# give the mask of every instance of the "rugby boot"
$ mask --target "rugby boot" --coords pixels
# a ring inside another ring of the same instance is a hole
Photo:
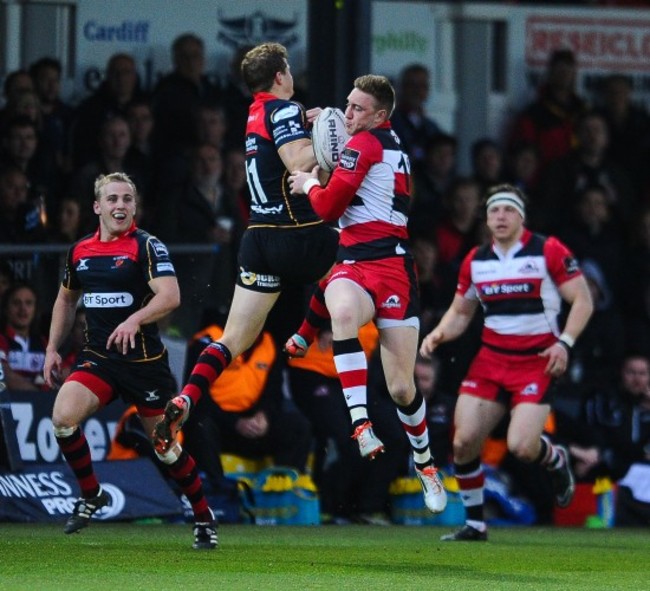
[[[362,457],[367,458],[371,460],[375,458],[379,453],[383,453],[385,449],[384,445],[379,438],[375,435],[370,421],[367,421],[355,428],[352,438],[356,440],[359,446],[360,453]]]
[[[567,507],[571,503],[575,490],[575,480],[571,468],[569,455],[567,450],[564,446],[558,445],[556,446],[558,453],[563,457],[563,463],[561,467],[553,470],[549,470],[556,503],[558,507],[563,508]]]
[[[190,402],[187,396],[180,395],[167,402],[164,411],[163,417],[155,426],[152,435],[153,444],[158,453],[163,454],[167,452],[171,444],[189,415],[190,407]]]
[[[301,358],[305,356],[309,347],[309,345],[303,337],[297,333],[290,337],[287,341],[284,346],[284,351],[291,357]]]
[[[64,533],[67,534],[75,533],[88,526],[91,517],[99,510],[110,503],[110,497],[102,488],[96,497],[87,499],[82,497],[78,499],[75,503],[72,514],[68,519],[64,527]]]
[[[416,474],[422,487],[425,504],[432,513],[441,513],[445,509],[447,502],[447,495],[438,473],[436,466],[430,465],[421,470],[416,468]]]
[[[212,520],[207,522],[195,522],[193,530],[194,538],[193,548],[198,550],[203,549],[213,550],[218,546],[217,523],[211,510]]]
[[[487,530],[481,531],[466,524],[455,532],[441,536],[440,541],[487,541],[488,537]]]

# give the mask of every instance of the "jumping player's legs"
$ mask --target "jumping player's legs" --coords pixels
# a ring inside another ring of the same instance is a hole
[[[187,383],[183,388],[180,395],[170,401],[165,409],[164,418],[155,425],[152,437],[156,449],[159,454],[165,454],[169,449],[179,430],[189,414],[190,406],[195,406],[201,396],[208,395],[210,386],[221,374],[231,361],[251,346],[262,331],[268,315],[280,295],[280,291],[270,292],[255,291],[236,285],[223,336],[219,341],[211,343],[202,351],[193,368]]]
[[[380,328],[380,350],[382,363],[389,393],[398,406],[407,406],[413,402],[416,391],[414,379],[414,371],[418,345],[418,332],[415,326],[408,325]]]
[[[448,498],[437,473],[431,452],[426,413],[426,405],[421,393],[416,391],[414,379],[415,363],[418,345],[418,325],[410,319],[392,320],[378,319],[380,330],[380,353],[388,390],[396,406],[398,416],[410,443],[417,475],[422,485],[426,505],[433,512],[438,513],[444,510]]]
[[[327,278],[322,278],[314,289],[309,301],[307,312],[303,321],[297,332],[288,339],[284,347],[285,352],[291,357],[304,357],[310,344],[314,341],[320,330],[324,328],[328,323],[330,319],[330,315],[326,306],[324,293],[327,283]]]
[[[337,279],[329,283],[325,291],[325,300],[331,316],[334,360],[354,428],[368,420],[367,407],[367,372],[368,366],[366,357],[358,337],[359,328],[374,318],[374,306],[371,299],[361,286],[348,279]]]
[[[228,348],[233,358],[238,356],[249,348],[255,341],[261,332],[269,314],[279,297],[280,292],[267,293],[249,290],[237,285],[235,288],[232,303],[220,342]]]
[[[357,337],[359,328],[372,320],[375,312],[374,305],[371,298],[361,285],[347,278],[331,280],[325,289],[325,301],[331,317],[332,329],[334,340],[340,340]]]
[[[242,238],[238,258],[239,271],[234,294],[224,332],[220,341],[209,345],[199,357],[188,382],[179,396],[172,401],[177,408],[170,408],[170,413],[166,413],[157,440],[163,452],[172,431],[181,425],[192,403],[196,404],[201,395],[207,392],[211,384],[232,360],[252,345],[264,326],[267,317],[286,283],[309,284],[323,276],[331,266],[338,240],[336,232],[328,227],[320,226],[292,229],[284,229],[257,227],[247,229]]]
[[[325,299],[331,318],[333,340],[332,345],[335,365],[354,430],[352,437],[357,441],[361,456],[372,460],[378,454],[384,451],[384,444],[375,436],[368,414],[367,401],[368,361],[358,336],[359,329],[374,317],[374,305],[370,296],[359,284],[350,278],[344,277],[329,282],[325,291]],[[345,270],[352,273],[353,269],[349,268]]]

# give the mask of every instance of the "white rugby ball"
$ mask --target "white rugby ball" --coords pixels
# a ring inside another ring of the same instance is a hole
[[[343,112],[339,108],[326,107],[319,114],[313,123],[312,134],[312,142],[315,156],[320,167],[330,173],[337,165],[345,145],[350,137],[345,128],[345,117]]]

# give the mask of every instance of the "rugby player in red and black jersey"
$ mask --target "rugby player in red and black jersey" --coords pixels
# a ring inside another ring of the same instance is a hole
[[[54,405],[52,418],[55,435],[63,454],[79,483],[81,494],[64,528],[65,533],[75,533],[87,526],[93,514],[109,502],[109,496],[102,488],[93,470],[89,446],[80,425],[92,414],[118,397],[135,406],[147,432],[151,432],[175,391],[175,382],[171,373],[166,350],[159,336],[156,322],[180,305],[180,294],[174,268],[165,245],[156,238],[135,226],[136,188],[127,174],[117,172],[97,177],[95,184],[94,212],[99,218],[99,227],[95,234],[80,239],[68,251],[63,280],[54,305],[44,366],[44,376],[48,385],[55,388],[62,361],[59,351],[74,323],[76,309],[81,299],[86,310],[87,325],[85,345],[69,375],[59,389]],[[202,489],[202,484],[192,457],[177,443],[165,452],[156,454],[191,503],[195,518],[193,548],[210,549],[217,547],[217,525]]]
[[[415,264],[410,248],[407,227],[410,192],[410,164],[389,121],[395,102],[394,89],[385,76],[367,75],[356,78],[345,109],[345,127],[351,136],[326,187],[322,187],[318,179],[318,166],[308,173],[295,170],[290,177],[291,192],[299,196],[307,195],[316,212],[325,220],[338,220],[341,233],[336,265],[324,282],[324,300],[331,317],[334,359],[361,455],[371,459],[385,448],[374,432],[368,416],[367,401],[368,364],[359,339],[359,329],[374,319],[380,334],[380,353],[388,390],[397,407],[397,413],[411,445],[417,475],[422,485],[426,506],[436,514],[446,507],[446,496],[431,455],[424,400],[415,387],[414,373],[419,331],[419,303]]]
[[[318,114],[318,110],[307,111],[298,103],[290,100],[294,93],[293,79],[288,61],[286,48],[277,43],[264,43],[248,51],[241,64],[242,76],[254,99],[249,111],[246,133],[246,173],[251,196],[249,225],[243,235],[238,256],[239,269],[233,298],[223,334],[218,341],[208,345],[200,355],[182,392],[167,405],[164,420],[156,425],[154,436],[159,452],[165,452],[174,441],[177,432],[191,409],[230,363],[253,344],[262,330],[268,315],[284,287],[292,285],[309,285],[323,277],[333,265],[338,243],[338,232],[320,219],[305,196],[298,198],[290,196],[288,180],[290,170],[311,170],[316,161],[307,124]]]
[[[492,238],[491,242],[470,251],[462,263],[455,297],[440,322],[423,340],[420,351],[423,356],[430,356],[438,345],[456,338],[466,330],[479,304],[484,311],[483,344],[461,384],[455,411],[453,448],[455,471],[467,517],[466,523],[460,530],[442,537],[444,541],[482,541],[488,539],[484,516],[484,474],[481,467],[480,454],[485,440],[509,409],[510,415],[507,442],[509,451],[521,461],[539,463],[549,471],[557,505],[564,508],[571,502],[575,485],[566,448],[552,442],[543,430],[550,409],[552,380],[566,372],[571,347],[584,329],[593,311],[590,291],[575,259],[567,247],[555,238],[532,233],[525,227],[526,197],[520,190],[510,185],[498,185],[487,192],[487,225]],[[562,299],[571,306],[562,332],[557,326]]]

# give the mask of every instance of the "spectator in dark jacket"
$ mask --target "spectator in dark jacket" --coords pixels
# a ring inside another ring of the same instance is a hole
[[[541,165],[543,169],[551,162],[568,153],[573,145],[576,120],[588,110],[585,100],[576,93],[576,80],[577,68],[575,56],[571,50],[561,49],[553,52],[550,57],[547,66],[546,80],[539,90],[539,97],[523,110],[515,120],[510,140],[512,144],[524,141],[535,144],[540,148]]]
[[[141,98],[144,94],[140,87],[135,60],[130,54],[118,53],[111,56],[108,62],[106,72],[106,78],[94,92],[79,105],[73,119],[72,130],[72,145],[74,166],[78,168],[99,155],[99,149],[97,139],[100,129],[107,119],[117,116],[125,117],[127,106],[137,98]]]

